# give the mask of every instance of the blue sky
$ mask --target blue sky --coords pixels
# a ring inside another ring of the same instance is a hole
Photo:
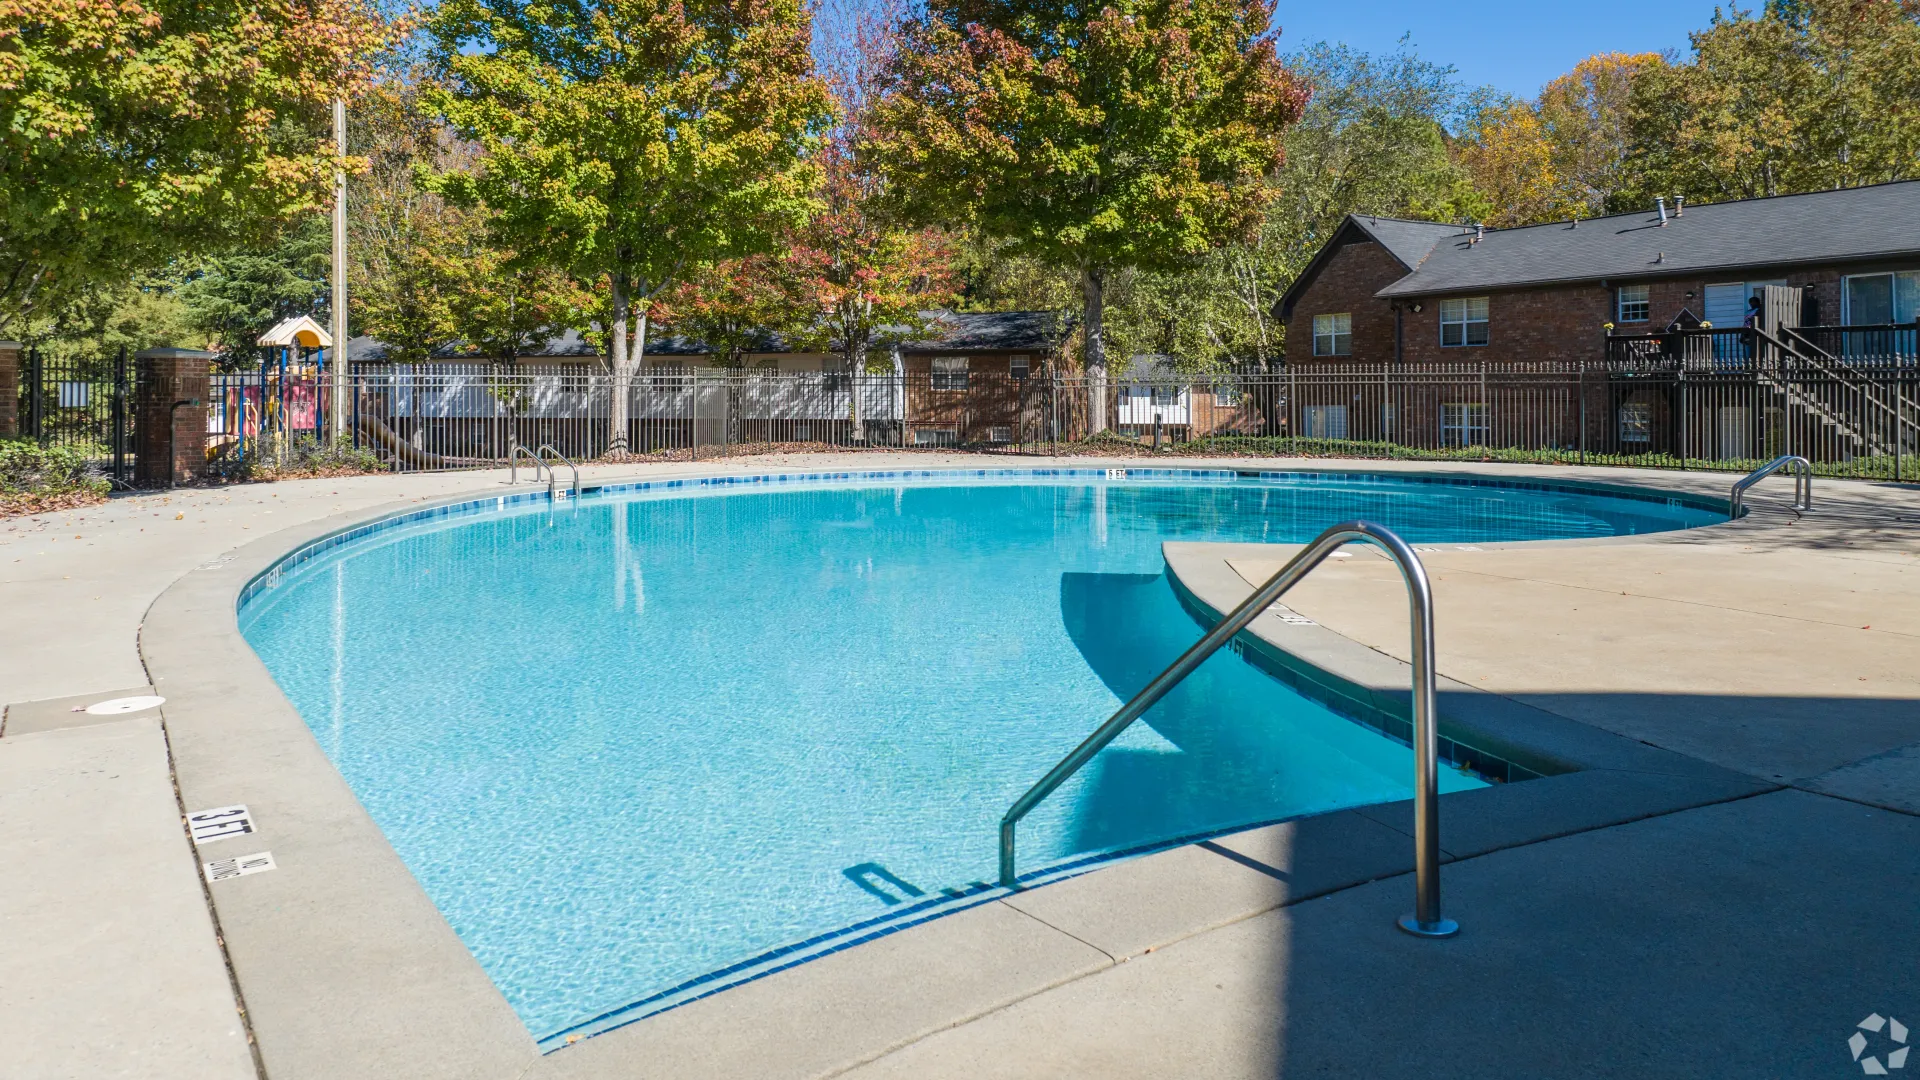
[[[1284,29],[1280,48],[1289,52],[1320,40],[1343,43],[1367,52],[1392,52],[1402,34],[1411,32],[1414,49],[1427,61],[1453,65],[1469,85],[1489,85],[1516,96],[1532,97],[1543,84],[1595,52],[1686,51],[1688,32],[1707,26],[1716,5],[1698,0],[1620,0],[1600,5],[1553,0],[1454,0],[1445,4],[1428,0],[1281,0],[1274,19]]]

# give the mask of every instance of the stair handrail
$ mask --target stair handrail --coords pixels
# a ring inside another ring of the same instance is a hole
[[[541,457],[544,461],[544,455],[549,451],[562,462],[568,465],[572,473],[571,497],[577,500],[580,496],[581,488],[580,475],[578,466],[550,444],[542,444],[536,452],[536,457]],[[556,494],[556,478],[553,468],[549,464],[548,469],[550,499]]]
[[[1781,455],[1733,483],[1729,500],[1729,520],[1740,518],[1744,507],[1744,493],[1761,480],[1782,468],[1794,466],[1795,496],[1791,508],[1802,513],[1812,509],[1812,470],[1810,461],[1802,455]]]
[[[1023,818],[1129,726],[1343,544],[1358,541],[1377,545],[1396,563],[1407,585],[1412,627],[1413,746],[1415,753],[1415,911],[1398,919],[1400,928],[1421,937],[1446,937],[1458,932],[1458,924],[1442,916],[1440,894],[1436,706],[1437,701],[1432,592],[1425,568],[1411,547],[1394,532],[1376,523],[1356,520],[1334,525],[1315,538],[1055,766],[1012,805],[1000,823],[999,884],[1010,889],[1019,887],[1015,867],[1016,826]]]

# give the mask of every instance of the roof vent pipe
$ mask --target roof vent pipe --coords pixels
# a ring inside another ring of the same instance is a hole
[[[1476,223],[1475,228],[1475,235],[1473,243],[1476,244],[1484,240],[1485,230],[1484,224],[1480,223]]]
[[[1668,222],[1668,217],[1665,196],[1657,197],[1658,214],[1660,221],[1660,226],[1665,227]]]
[[[1674,215],[1675,219],[1683,214],[1684,195],[1675,195]]]

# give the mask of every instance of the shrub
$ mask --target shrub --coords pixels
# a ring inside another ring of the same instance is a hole
[[[41,447],[31,439],[0,439],[0,492],[9,495],[104,495],[110,490],[110,483],[89,464],[95,448],[82,446],[61,446]]]
[[[371,447],[355,446],[350,436],[341,436],[325,442],[309,437],[297,437],[281,452],[277,446],[268,446],[263,453],[250,444],[245,458],[224,463],[219,470],[226,478],[237,480],[268,480],[323,476],[355,475],[388,471],[388,467]]]

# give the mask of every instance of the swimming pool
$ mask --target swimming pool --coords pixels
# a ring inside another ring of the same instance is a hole
[[[548,1047],[993,895],[997,821],[1011,801],[1200,633],[1163,575],[1163,540],[1303,541],[1335,521],[1367,516],[1420,543],[1604,536],[1697,526],[1725,519],[1703,503],[1599,495],[1542,485],[1441,482],[1347,474],[1025,473],[853,476],[778,484],[656,485],[553,505],[540,496],[493,499],[382,523],[305,551],[248,588],[240,628],[410,869],[537,1038]],[[1220,653],[1022,824],[1023,867],[1059,874],[1097,856],[1244,825],[1408,796],[1412,752]],[[1443,791],[1480,783],[1446,769]]]

